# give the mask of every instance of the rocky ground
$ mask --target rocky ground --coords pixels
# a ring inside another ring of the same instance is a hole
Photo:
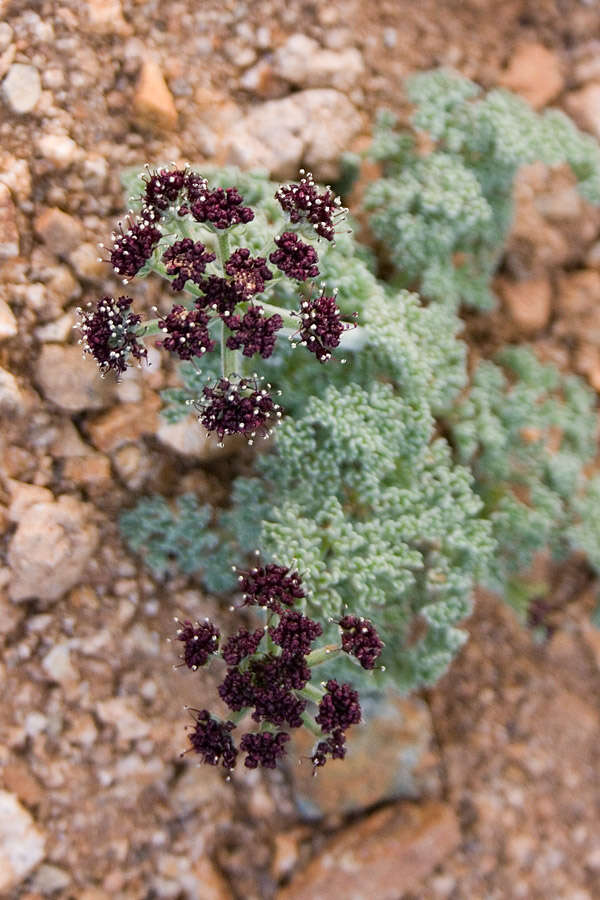
[[[159,586],[123,547],[114,523],[119,510],[150,489],[223,500],[231,463],[178,427],[160,423],[158,393],[174,375],[156,353],[149,369],[133,370],[118,385],[98,379],[94,365],[82,359],[72,331],[76,306],[118,288],[96,251],[124,209],[118,175],[124,167],[149,161],[213,161],[266,166],[278,177],[293,176],[302,163],[324,179],[332,178],[340,151],[365,144],[374,108],[384,104],[405,115],[400,80],[410,72],[447,62],[486,86],[506,84],[537,106],[560,105],[600,139],[600,10],[595,0],[449,0],[340,2],[72,0],[65,3],[0,1],[0,534],[0,781],[0,895],[8,898],[78,900],[231,900],[317,900],[340,896],[360,900],[518,898],[589,900],[600,895],[598,748],[600,680],[600,633],[589,623],[596,592],[580,561],[554,574],[551,639],[538,644],[496,598],[482,596],[470,625],[471,640],[451,671],[429,695],[410,699],[394,698],[372,711],[371,744],[357,728],[354,753],[343,770],[331,766],[313,780],[308,766],[267,776],[240,770],[228,784],[215,771],[178,756],[185,742],[182,703],[200,706],[210,685],[195,686],[172,666],[172,615],[227,615],[184,578]],[[503,305],[491,316],[468,316],[468,335],[475,353],[488,353],[502,342],[529,339],[545,357],[582,374],[600,391],[600,215],[580,202],[568,174],[531,166],[520,178],[517,220],[497,285]],[[135,298],[149,306],[158,300],[159,285],[142,281]]]

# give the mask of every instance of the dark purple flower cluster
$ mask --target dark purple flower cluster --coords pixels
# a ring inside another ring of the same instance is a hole
[[[184,289],[186,281],[190,280],[198,285],[202,282],[202,278],[207,264],[215,260],[216,255],[206,250],[204,244],[187,238],[175,242],[161,257],[166,264],[167,275],[174,276],[171,286],[174,291],[180,291]]]
[[[194,184],[190,181],[188,185],[188,203],[183,205],[179,210],[179,215],[184,215],[190,212],[196,221],[213,225],[217,229],[223,230],[238,224],[246,224],[254,219],[254,213],[251,208],[243,206],[243,198],[236,188],[224,188],[209,189],[205,181],[203,186],[201,180]]]
[[[142,198],[145,205],[160,214],[177,200],[186,183],[188,172],[184,169],[172,169],[167,168],[153,171],[149,169],[145,178],[145,190]]]
[[[326,762],[328,757],[334,759],[344,759],[346,754],[345,740],[345,735],[342,730],[336,729],[326,740],[318,743],[311,758],[315,768],[322,767]]]
[[[121,223],[117,232],[113,233],[113,247],[110,253],[110,260],[115,272],[126,279],[134,277],[151,256],[162,235],[160,231],[149,218],[145,218],[143,213],[140,222],[130,222],[128,230],[124,231]]]
[[[384,645],[378,634],[376,629],[372,622],[362,617],[347,615],[340,620],[339,625],[342,630],[342,649],[357,659],[363,668],[370,670],[374,668],[377,659],[381,653]]]
[[[240,749],[247,754],[244,765],[252,769],[262,766],[263,768],[274,769],[278,759],[286,754],[285,745],[290,739],[289,733],[281,732],[274,734],[270,732],[250,733],[243,736],[240,743]]]
[[[361,709],[357,693],[351,685],[330,679],[318,693],[321,698],[314,721],[306,709],[315,696],[315,685],[308,685],[313,675],[312,668],[325,660],[333,648],[327,647],[313,650],[312,645],[323,632],[322,626],[291,606],[306,597],[300,576],[287,567],[273,563],[241,574],[240,580],[246,603],[257,604],[267,610],[267,625],[252,632],[243,627],[227,639],[219,650],[220,632],[209,620],[199,623],[183,622],[178,629],[176,638],[184,644],[183,662],[194,671],[216,656],[228,665],[218,689],[220,698],[239,720],[248,711],[255,722],[260,724],[260,732],[243,735],[238,748],[246,755],[245,766],[273,768],[279,758],[285,755],[289,734],[279,728],[297,729],[305,724],[321,735],[311,757],[314,769],[322,767],[328,759],[344,759],[346,752],[346,730],[361,721]],[[206,710],[196,711],[195,727],[189,737],[192,747],[206,762],[215,765],[222,759],[224,768],[233,768],[238,753],[231,736],[232,722],[213,719]],[[346,615],[340,624],[348,635],[353,635],[366,620]],[[265,649],[259,649],[265,635],[268,639]],[[366,651],[361,643],[356,649]],[[375,632],[368,630],[372,640]]]
[[[184,644],[182,660],[187,667],[194,671],[206,664],[211,656],[218,651],[220,634],[219,629],[206,619],[204,622],[194,625],[188,621],[183,622],[181,627],[177,629],[176,639]]]
[[[164,319],[159,320],[159,327],[169,336],[157,342],[157,346],[162,346],[167,350],[177,354],[181,360],[188,360],[195,356],[201,357],[205,352],[214,350],[215,343],[210,337],[207,326],[209,319],[205,311],[197,308],[189,310],[182,306],[176,304]]]
[[[240,248],[231,255],[225,265],[225,272],[232,277],[238,291],[243,299],[248,299],[258,293],[262,293],[265,288],[265,282],[271,280],[273,276],[271,271],[266,264],[266,259],[262,257],[252,257],[249,250],[245,248]]]
[[[238,752],[231,737],[231,732],[235,726],[231,721],[221,722],[213,718],[207,710],[192,711],[195,719],[195,726],[188,735],[192,750],[199,754],[205,763],[216,766],[222,758],[223,767],[230,770],[235,767]]]
[[[243,356],[250,357],[258,353],[264,360],[272,355],[276,342],[277,332],[283,325],[283,320],[281,316],[276,314],[266,318],[263,307],[251,305],[243,316],[231,316],[227,321],[227,326],[233,333],[226,341],[227,347],[234,350],[242,348]]]
[[[202,398],[197,404],[200,420],[207,431],[216,433],[221,441],[226,435],[242,434],[249,438],[249,444],[258,432],[264,435],[269,433],[269,424],[272,419],[281,417],[280,407],[273,400],[267,390],[259,388],[255,379],[239,379],[235,381],[222,377],[214,384],[205,386],[202,393]]]
[[[296,601],[305,598],[306,594],[302,586],[301,576],[288,568],[271,562],[264,567],[252,569],[239,575],[240,588],[244,596],[245,605],[255,605],[267,608],[281,614],[282,606],[293,606]]]
[[[346,210],[342,207],[340,198],[335,196],[329,187],[319,193],[311,173],[305,173],[301,170],[302,177],[299,183],[283,186],[276,192],[275,197],[279,202],[282,208],[289,216],[292,223],[307,222],[311,224],[318,235],[330,241],[334,238],[336,224],[345,214]]]
[[[231,316],[237,304],[243,301],[243,297],[238,290],[234,281],[215,275],[211,275],[199,281],[199,286],[204,294],[195,301],[199,307],[214,309],[225,322]]]
[[[301,325],[298,333],[302,345],[315,355],[320,362],[327,362],[331,357],[331,350],[339,345],[341,336],[347,327],[342,321],[340,311],[335,297],[322,295],[302,301],[298,315],[301,321]]]
[[[316,278],[319,274],[317,253],[312,246],[300,240],[296,234],[291,232],[284,232],[281,236],[275,239],[275,243],[278,249],[270,254],[269,260],[281,270],[287,276],[301,282],[311,278]]]
[[[340,684],[334,679],[330,679],[326,684],[326,693],[319,704],[319,710],[316,719],[324,732],[333,732],[337,729],[344,731],[353,724],[358,724],[361,720],[361,709],[357,692],[347,683]]]
[[[278,626],[269,628],[269,633],[273,642],[282,648],[284,657],[295,654],[306,655],[311,651],[311,645],[323,632],[322,626],[296,610],[286,610],[281,616]]]
[[[121,375],[126,369],[128,358],[132,356],[139,361],[147,356],[147,349],[138,341],[137,332],[141,319],[139,315],[129,312],[132,302],[131,298],[123,296],[116,300],[106,295],[98,303],[96,307],[85,311],[78,307],[79,322],[78,326],[82,334],[81,343],[85,352],[93,355],[103,374],[111,370]]]
[[[255,653],[264,635],[264,629],[259,629],[251,633],[244,629],[240,629],[237,633],[229,637],[222,650],[222,656],[225,662],[230,666],[237,666],[242,660]]]

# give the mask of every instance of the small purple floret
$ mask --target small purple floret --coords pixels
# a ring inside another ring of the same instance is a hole
[[[186,281],[190,280],[196,284],[200,285],[207,264],[215,260],[215,254],[206,250],[204,244],[186,238],[175,242],[161,257],[166,264],[167,275],[174,276],[171,286],[174,291],[180,291],[184,289]]]
[[[157,346],[162,346],[167,350],[178,355],[181,360],[188,360],[196,356],[200,357],[205,353],[214,349],[215,343],[210,337],[207,326],[209,319],[207,314],[198,308],[189,310],[180,305],[174,305],[168,315],[158,323],[163,332],[169,335],[161,341],[157,341]]]
[[[245,629],[241,629],[235,634],[230,636],[222,649],[222,656],[225,662],[230,666],[236,666],[245,658],[255,653],[264,635],[264,631],[262,628],[250,633]]]
[[[307,655],[311,649],[311,645],[323,632],[322,626],[296,610],[286,610],[281,616],[279,624],[275,627],[269,628],[269,633],[273,641],[282,648],[284,655],[294,654]]]
[[[262,733],[250,733],[243,736],[240,743],[240,750],[246,753],[245,766],[252,769],[262,766],[263,768],[274,769],[278,759],[286,754],[285,745],[290,738],[289,734],[282,732],[275,734],[268,732]]]
[[[243,206],[243,199],[236,188],[227,188],[205,189],[190,182],[188,190],[189,204],[185,205],[179,210],[180,214],[190,211],[196,221],[211,224],[216,228],[222,230],[238,224],[243,224],[252,221],[255,213],[248,207]]]
[[[113,235],[114,239],[113,247],[110,253],[110,261],[116,273],[127,278],[133,278],[151,256],[154,249],[161,237],[161,231],[147,218],[142,218],[140,222],[130,222],[128,230],[124,231],[121,223],[118,232]]]
[[[344,216],[346,211],[341,205],[340,198],[335,196],[329,187],[319,194],[311,173],[304,174],[300,182],[279,188],[275,195],[282,208],[290,216],[290,221],[294,224],[305,221],[311,224],[318,235],[330,241],[334,238],[336,223]]]
[[[221,722],[213,718],[207,710],[194,711],[195,723],[194,729],[187,734],[193,750],[200,755],[205,763],[216,766],[222,758],[223,767],[231,770],[236,766],[237,752],[230,734],[235,726],[232,721]]]
[[[222,377],[214,385],[204,387],[202,394],[202,398],[197,405],[200,413],[199,418],[208,433],[216,433],[221,441],[226,435],[242,434],[250,438],[250,444],[257,433],[265,434],[269,432],[269,421],[280,416],[280,409],[266,390],[258,388],[255,381],[244,378],[234,382]]]
[[[317,357],[320,362],[325,362],[331,358],[331,350],[339,345],[341,336],[347,327],[342,321],[340,312],[335,296],[320,295],[315,298],[306,299],[301,302],[300,311],[297,315],[301,318],[301,325],[298,333],[302,344]]]
[[[262,293],[265,288],[265,282],[271,280],[273,276],[271,271],[266,264],[266,259],[262,257],[252,257],[249,250],[245,248],[240,248],[232,253],[225,265],[225,272],[232,277],[239,292],[245,300],[258,293]]]
[[[177,631],[177,640],[184,643],[183,661],[190,670],[195,670],[207,663],[211,655],[219,649],[220,630],[209,621],[194,624],[186,620]]]
[[[234,332],[227,340],[227,347],[234,350],[242,348],[243,356],[250,357],[258,353],[264,360],[272,355],[277,337],[276,333],[283,325],[283,318],[277,314],[269,317],[265,316],[262,307],[251,305],[243,316],[231,316],[227,321],[228,328]]]
[[[287,276],[300,282],[304,281],[310,278],[316,278],[319,274],[317,253],[312,246],[300,240],[294,232],[286,232],[274,240],[278,249],[270,254],[269,259],[276,266]]]
[[[384,645],[379,636],[373,623],[361,617],[347,615],[340,620],[339,625],[342,630],[342,650],[356,658],[364,669],[370,670],[374,668],[377,659],[381,653]]]
[[[141,319],[139,315],[128,312],[132,302],[131,298],[123,296],[116,300],[106,295],[97,304],[96,308],[85,311],[78,307],[79,322],[78,326],[82,334],[81,343],[85,352],[93,356],[101,369],[102,375],[113,369],[119,375],[126,370],[129,357],[132,356],[138,360],[147,357],[147,350],[138,340],[136,332]]]
[[[338,729],[345,731],[350,725],[357,724],[361,721],[361,709],[358,694],[349,683],[340,684],[334,679],[330,679],[326,685],[327,692],[320,702],[318,714],[315,718],[324,732],[332,732]]]
[[[322,767],[326,762],[328,757],[335,759],[344,759],[346,754],[345,739],[345,734],[339,729],[337,729],[324,741],[319,742],[311,758],[314,768]]]
[[[231,317],[237,304],[243,301],[244,297],[239,291],[234,281],[215,275],[211,275],[200,280],[198,285],[204,294],[195,301],[200,308],[213,308],[225,322]]]
[[[242,673],[236,666],[228,669],[224,680],[218,689],[219,696],[227,705],[232,710],[237,712],[253,705],[255,698],[255,692],[252,680],[247,673]]]
[[[160,212],[164,212],[169,206],[175,202],[184,186],[187,175],[186,170],[166,168],[154,171],[149,170],[144,180],[146,186],[143,198],[145,205]]]
[[[287,567],[271,563],[264,567],[256,568],[239,575],[240,588],[244,595],[245,605],[256,605],[266,607],[275,612],[281,613],[282,606],[293,606],[296,601],[303,599],[306,595],[302,586],[302,579],[298,573],[293,572]]]

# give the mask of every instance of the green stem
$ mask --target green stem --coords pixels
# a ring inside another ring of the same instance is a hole
[[[240,374],[240,356],[239,351],[229,349],[226,345],[227,336],[225,330],[225,324],[221,322],[220,334],[221,352],[221,367],[223,377],[228,379],[235,374]]]
[[[341,647],[334,644],[332,644],[313,650],[306,658],[306,662],[309,667],[313,667],[321,664],[335,657],[341,653]]]
[[[298,693],[306,699],[318,704],[322,699],[325,692],[320,688],[318,688],[309,681]]]
[[[136,332],[136,337],[143,338],[154,335],[160,334],[162,330],[158,324],[160,320],[158,318],[150,320],[139,326]]]
[[[223,275],[225,271],[225,264],[230,256],[230,250],[228,234],[225,232],[220,231],[217,235],[218,243],[218,254],[220,259]]]
[[[322,731],[320,727],[315,720],[310,714],[305,711],[301,716],[304,726],[313,734],[318,737],[323,737]]]

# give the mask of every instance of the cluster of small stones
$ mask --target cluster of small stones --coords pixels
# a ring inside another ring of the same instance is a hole
[[[177,640],[183,644],[182,665],[195,672],[217,657],[225,663],[226,671],[218,690],[219,696],[239,721],[248,711],[260,730],[243,734],[237,748],[233,736],[237,721],[216,719],[208,710],[190,709],[195,723],[188,730],[189,752],[196,752],[204,763],[230,770],[235,767],[239,752],[245,753],[244,765],[248,768],[273,768],[286,755],[290,729],[310,726],[317,738],[310,759],[315,771],[330,759],[344,759],[346,752],[346,731],[362,720],[358,694],[351,684],[332,679],[318,683],[313,670],[334,653],[343,652],[353,657],[366,669],[372,669],[384,646],[369,620],[347,616],[339,623],[342,634],[341,645],[313,650],[313,644],[323,633],[322,626],[293,607],[306,598],[301,576],[287,567],[272,563],[239,574],[244,605],[259,607],[266,615],[266,625],[252,632],[242,628],[222,642],[219,630],[211,621],[178,623]],[[312,701],[318,707],[312,721],[306,709]]]
[[[210,330],[214,321],[219,319],[228,330],[220,337],[227,349],[248,359],[258,356],[265,360],[273,354],[279,331],[295,317],[300,326],[290,337],[293,346],[302,345],[322,363],[329,361],[345,330],[355,323],[344,323],[334,294],[301,301],[299,311],[286,310],[269,315],[256,298],[267,290],[274,276],[269,262],[287,277],[301,283],[319,276],[317,250],[289,230],[273,238],[277,249],[267,257],[253,256],[248,248],[239,248],[222,260],[201,242],[184,236],[163,248],[160,243],[182,228],[185,219],[192,219],[216,234],[253,221],[254,213],[236,188],[211,188],[204,177],[186,167],[146,171],[140,215],[118,226],[109,255],[110,264],[124,282],[155,267],[166,274],[174,291],[187,291],[195,296],[192,304],[177,303],[155,323],[142,324],[140,317],[129,311],[132,299],[103,297],[96,308],[79,311],[83,350],[94,356],[104,374],[111,370],[122,375],[132,357],[139,361],[148,355],[140,340],[160,330],[164,337],[156,343],[182,360],[197,360],[216,349],[217,341]],[[203,426],[221,440],[227,435],[242,434],[252,442],[257,433],[268,437],[270,426],[282,413],[265,388],[258,386],[256,376],[244,377],[242,372],[224,371],[221,378],[205,387],[195,404]],[[320,193],[310,173],[303,172],[299,183],[281,187],[275,195],[291,224],[309,225],[320,238],[332,242],[337,224],[346,212],[329,187]],[[206,271],[214,263],[223,267],[220,273]]]

